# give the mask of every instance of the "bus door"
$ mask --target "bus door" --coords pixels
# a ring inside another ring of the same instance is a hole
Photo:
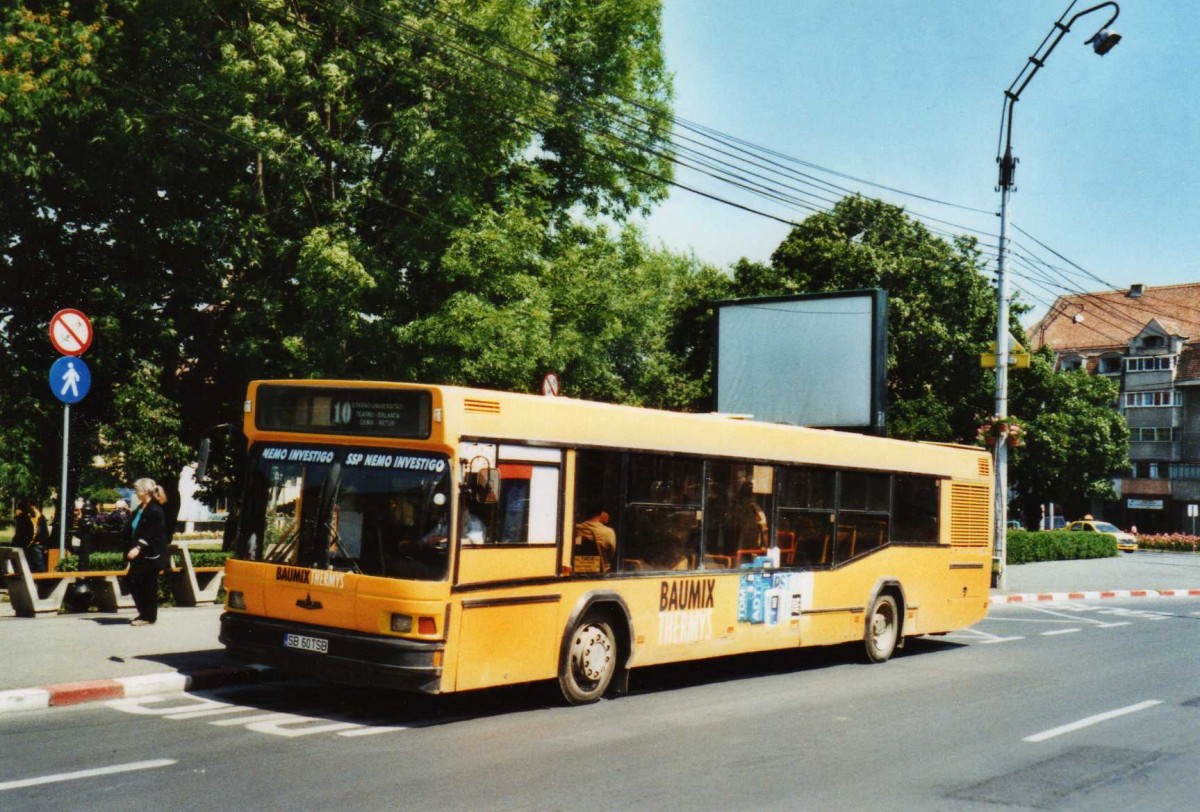
[[[470,487],[460,488],[456,591],[462,595],[455,690],[553,677],[556,668],[561,592],[558,583],[560,517],[563,453],[559,450],[503,444],[464,443],[459,451],[470,478],[486,465],[499,473],[499,489],[482,495]]]

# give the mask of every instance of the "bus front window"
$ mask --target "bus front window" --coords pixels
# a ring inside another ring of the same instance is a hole
[[[391,463],[384,465],[384,455],[338,449],[328,450],[264,447],[254,451],[248,476],[236,555],[240,558],[306,567],[335,569],[385,577],[424,580],[444,580],[448,571],[449,547],[443,534],[434,531],[446,524],[449,511],[449,466],[445,457],[421,456],[387,456]]]
[[[329,535],[331,567],[369,575],[422,580],[441,580],[445,578],[449,559],[449,545],[444,533],[437,532],[438,527],[444,527],[449,514],[449,478],[447,465],[440,474],[432,471],[352,469],[344,470],[337,486]]]

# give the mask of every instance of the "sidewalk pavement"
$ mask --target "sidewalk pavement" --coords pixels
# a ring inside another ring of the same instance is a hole
[[[220,606],[160,609],[157,624],[131,628],[132,611],[113,614],[68,614],[36,619],[14,617],[8,603],[0,603],[0,714],[98,700],[208,688],[265,678],[270,670],[233,666],[218,639]],[[1200,596],[1200,555],[1139,552],[1114,558],[1015,565],[1008,567],[1005,590],[992,590],[992,603],[1129,597]]]

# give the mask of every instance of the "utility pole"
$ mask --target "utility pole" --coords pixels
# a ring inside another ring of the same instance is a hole
[[[1006,91],[1001,122],[998,189],[1001,193],[999,246],[997,264],[997,306],[995,392],[995,417],[1002,419],[1008,417],[1009,319],[1009,291],[1006,265],[1009,198],[1013,190],[1017,159],[1013,156],[1011,144],[1013,109],[1022,92],[1077,19],[1102,8],[1111,7],[1114,14],[1085,44],[1091,45],[1098,55],[1103,56],[1120,41],[1121,35],[1108,29],[1121,12],[1116,2],[1104,2],[1067,17],[1076,2],[1073,1]],[[995,447],[995,502],[994,517],[995,539],[994,551],[997,575],[997,588],[1006,590],[1007,476],[1008,437],[997,437]]]

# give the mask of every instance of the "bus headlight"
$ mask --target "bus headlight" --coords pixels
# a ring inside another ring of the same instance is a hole
[[[399,633],[408,633],[412,631],[413,623],[413,619],[411,615],[397,614],[391,614],[391,631]]]
[[[232,590],[227,593],[227,607],[231,609],[242,610],[246,609],[245,597],[243,591]]]

